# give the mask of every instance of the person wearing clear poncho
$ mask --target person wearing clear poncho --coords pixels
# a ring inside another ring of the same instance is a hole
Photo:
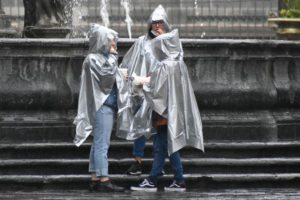
[[[144,150],[146,138],[143,134],[140,134],[140,137],[136,138],[135,133],[142,133],[151,131],[151,121],[142,119],[141,117],[146,110],[142,107],[142,103],[144,99],[144,95],[142,90],[142,86],[145,82],[149,81],[150,77],[149,77],[157,64],[157,60],[154,56],[151,47],[151,40],[160,35],[169,32],[171,29],[167,19],[167,15],[163,7],[160,5],[154,9],[148,20],[147,33],[137,39],[137,40],[127,53],[125,54],[122,62],[119,68],[127,68],[128,70],[129,82],[131,91],[130,98],[132,101],[133,109],[132,107],[132,112],[135,116],[134,121],[131,125],[129,133],[132,133],[132,135],[129,134],[127,139],[135,138],[133,148],[133,154],[135,161],[129,168],[126,173],[130,175],[140,175],[142,172],[142,158],[144,154]],[[145,126],[144,122],[147,123]]]
[[[78,104],[78,111],[74,123],[76,126],[76,134],[74,140],[75,145],[79,147],[87,138],[89,135],[93,135],[93,141],[90,152],[89,165],[89,171],[91,174],[91,181],[89,187],[90,191],[96,191],[111,192],[122,191],[125,189],[112,183],[109,179],[107,153],[110,143],[110,138],[114,120],[114,113],[122,114],[123,118],[117,118],[122,120],[122,124],[126,126],[126,120],[123,120],[126,112],[130,112],[130,106],[128,102],[129,95],[125,78],[118,68],[118,54],[116,50],[116,43],[119,35],[114,30],[95,24],[91,24],[90,30],[89,47],[89,53],[83,62],[80,88]],[[122,125],[118,125],[118,129],[122,130]],[[127,127],[123,128],[127,131]]]
[[[200,114],[195,97],[186,66],[183,60],[183,52],[177,29],[168,33],[162,34],[151,41],[151,46],[153,54],[158,61],[151,73],[150,82],[143,85],[143,90],[145,98],[139,110],[139,115],[135,115],[129,132],[130,137],[138,137],[141,135],[150,136],[155,132],[148,130],[154,127],[157,133],[153,137],[154,151],[153,150],[154,159],[151,171],[148,177],[136,187],[132,185],[131,190],[153,191],[157,191],[157,181],[165,162],[165,158],[169,157],[170,163],[174,173],[174,180],[169,186],[164,188],[167,191],[185,191],[186,187],[184,182],[182,165],[180,159],[179,150],[186,146],[191,146],[204,151],[202,125]]]

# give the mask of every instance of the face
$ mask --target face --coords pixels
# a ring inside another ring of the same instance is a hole
[[[164,24],[163,20],[158,20],[160,21],[152,21],[152,30],[154,31],[159,35],[163,34],[164,32]]]
[[[110,46],[110,50],[108,50],[112,53],[117,53],[116,49],[115,51],[116,43],[115,41],[112,41]]]
[[[110,47],[110,49],[115,47],[116,45],[115,41],[112,41]]]

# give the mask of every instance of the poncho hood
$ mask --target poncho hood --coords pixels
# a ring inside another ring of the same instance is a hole
[[[117,32],[113,30],[97,24],[90,24],[90,28],[89,47],[89,53],[108,53],[112,41],[114,41],[116,44],[118,39],[118,34]]]
[[[163,20],[164,24],[164,32],[169,32],[171,29],[171,27],[169,23],[168,24],[168,19],[167,14],[165,10],[162,5],[158,5],[154,10],[150,16],[148,21],[148,25],[147,28],[148,32],[151,31],[152,26],[152,22],[154,21],[158,21]]]

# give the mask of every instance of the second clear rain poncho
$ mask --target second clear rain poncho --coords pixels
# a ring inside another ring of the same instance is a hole
[[[110,46],[113,41],[117,42],[117,32],[111,29],[95,24],[91,24],[90,30],[89,47],[89,53],[83,63],[82,69],[80,90],[78,104],[78,111],[74,123],[76,126],[76,134],[74,140],[75,146],[80,146],[93,131],[94,117],[96,112],[103,104],[106,101],[115,83],[118,91],[117,95],[118,103],[118,112],[117,131],[119,135],[127,133],[130,117],[130,112],[129,95],[125,78],[119,70],[118,67],[118,56],[114,54],[109,53]]]
[[[160,35],[151,41],[153,54],[159,61],[151,76],[150,83],[143,86],[145,97],[142,108],[146,110],[140,120],[136,120],[140,122],[146,121],[151,122],[151,117],[153,111],[166,118],[168,122],[168,152],[171,154],[179,150],[185,146],[191,146],[204,151],[202,125],[200,114],[195,97],[186,66],[182,58],[182,49],[177,30],[172,31],[172,32]],[[146,126],[145,122],[142,126]]]
[[[170,31],[170,26],[168,22],[167,15],[164,8],[160,4],[152,13],[148,20],[147,29],[147,34],[138,38],[134,44],[125,55],[121,64],[119,68],[127,68],[129,78],[128,83],[130,91],[130,98],[132,106],[132,111],[134,118],[128,131],[128,134],[126,138],[130,140],[135,139],[141,134],[145,133],[150,134],[152,125],[150,120],[143,120],[143,116],[149,115],[149,109],[144,107],[142,103],[144,99],[144,95],[142,89],[142,85],[140,85],[138,81],[139,77],[145,77],[151,74],[155,68],[157,64],[157,60],[154,55],[152,51],[151,44],[151,40],[156,37],[155,32],[151,31],[153,21],[157,21],[162,20],[164,23],[164,32],[166,33]]]

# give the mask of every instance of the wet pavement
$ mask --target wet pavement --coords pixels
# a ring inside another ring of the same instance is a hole
[[[272,189],[268,188],[260,188],[258,189],[229,189],[202,191],[189,191],[184,193],[168,192],[159,192],[155,193],[147,192],[135,192],[127,191],[123,193],[99,193],[91,192],[84,190],[77,190],[55,191],[48,190],[46,191],[5,191],[0,192],[0,199],[15,200],[73,200],[110,200],[114,199],[125,200],[147,200],[154,199],[158,200],[169,199],[188,199],[192,200],[196,199],[215,200],[230,200],[234,199],[243,200],[262,200],[260,199],[269,200],[300,200],[300,190],[297,188],[276,188]]]

